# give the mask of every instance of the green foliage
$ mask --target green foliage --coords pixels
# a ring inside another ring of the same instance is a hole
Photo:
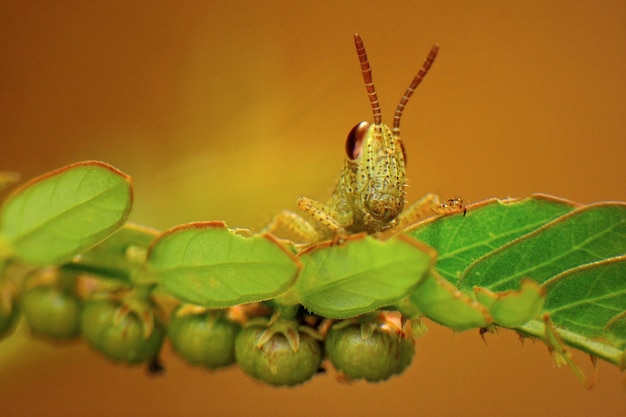
[[[304,266],[294,288],[300,303],[313,312],[329,318],[339,319],[357,316],[397,302],[409,295],[430,269],[434,258],[434,252],[429,248],[401,235],[384,242],[371,236],[360,235],[341,244],[329,243],[312,247],[299,255],[299,259]]]
[[[149,245],[158,235],[159,231],[130,223],[126,224],[114,232],[105,240],[83,253],[71,263],[64,266],[68,269],[74,269],[78,271],[93,273],[104,279],[110,279],[130,284],[133,280],[140,281],[140,269],[144,266]]]
[[[582,207],[559,218],[481,258],[464,271],[459,280],[460,289],[469,290],[475,286],[485,287],[495,291],[501,291],[519,288],[520,279],[527,277],[541,283],[566,270],[622,254],[626,251],[626,205],[604,204]]]
[[[46,331],[50,295],[71,295],[75,307],[70,316],[80,318],[84,339],[112,359],[133,363],[155,360],[166,330],[155,301],[164,297],[205,308],[199,312],[172,316],[178,330],[169,332],[192,362],[216,367],[232,363],[235,335],[239,334],[239,356],[250,374],[278,385],[292,385],[311,378],[324,354],[317,344],[327,335],[322,330],[323,318],[359,320],[381,309],[400,311],[405,319],[419,320],[423,315],[456,331],[502,327],[542,339],[558,359],[573,366],[565,346],[573,346],[625,369],[626,365],[626,204],[610,202],[584,206],[540,194],[524,200],[489,200],[469,207],[466,215],[457,214],[431,217],[394,236],[356,235],[304,247],[266,234],[257,235],[227,228],[223,222],[201,222],[182,225],[162,233],[126,222],[132,201],[131,178],[102,162],[85,162],[68,166],[30,181],[8,197],[0,212],[0,331],[9,333],[22,301],[35,331],[54,336],[58,331]],[[63,279],[52,286],[36,286],[20,296],[21,279],[6,271],[22,263],[27,269],[51,265]],[[405,368],[405,361],[374,378],[360,372],[359,365],[343,365],[354,378],[383,379]],[[215,346],[209,334],[228,322],[228,346]],[[400,349],[410,358],[409,343],[400,327],[388,350]],[[357,354],[335,349],[335,341],[331,350],[339,362],[347,363]],[[281,351],[281,374],[275,376],[271,356],[273,351]],[[201,357],[206,348],[218,353],[229,360]],[[305,360],[296,354],[303,339],[308,348]],[[226,310],[244,324],[245,333],[230,317],[225,322]],[[291,365],[301,371],[297,379],[288,378]],[[349,348],[368,341],[352,337]],[[14,177],[6,174],[0,185],[8,185]],[[192,328],[200,331],[201,337],[188,334]],[[228,309],[218,313],[206,309]]]
[[[92,161],[77,163],[37,178],[27,183],[10,196],[4,204],[0,213],[0,239],[4,241],[20,259],[41,266],[58,264],[69,260],[77,254],[100,241],[124,223],[130,211],[132,199],[132,190],[129,177],[107,164]]]
[[[545,311],[549,313],[552,320],[556,325],[591,338],[613,338],[616,346],[623,346],[626,342],[626,338],[624,334],[619,335],[615,327],[624,314],[624,301],[626,297],[626,289],[616,278],[626,270],[626,256],[621,256],[603,261],[574,268],[555,276],[545,283],[546,296]],[[612,336],[606,333],[612,331]]]
[[[437,271],[445,278],[456,286],[461,275],[469,265],[483,256],[523,235],[532,231],[552,220],[571,211],[575,208],[571,203],[541,195],[521,201],[514,200],[504,201],[493,199],[472,206],[467,216],[452,216],[432,218],[428,221],[414,226],[407,234],[430,245],[438,250]]]
[[[284,292],[293,282],[300,266],[291,254],[272,239],[266,236],[243,237],[227,229],[223,223],[215,222],[202,222],[180,226],[164,233],[156,240],[150,249],[148,260],[149,271],[164,289],[184,302],[214,308],[224,307],[270,299]]]
[[[424,315],[434,321],[451,328],[456,331],[487,327],[491,322],[491,317],[485,307],[476,301],[469,295],[461,292],[453,285],[441,278],[436,273],[431,271],[423,281],[410,296],[410,302]]]
[[[417,225],[407,233],[435,247],[441,255],[435,269],[452,284],[451,291],[458,291],[464,299],[458,303],[457,310],[485,307],[488,314],[480,328],[493,323],[541,338],[550,345],[549,327],[553,326],[563,342],[589,352],[624,368],[624,345],[626,334],[623,323],[626,306],[626,207],[624,203],[602,203],[586,206],[579,206],[542,195],[519,201],[484,203],[472,209],[466,218],[458,216],[437,219]],[[444,312],[432,318],[457,330],[472,327],[457,325],[458,316],[450,317]],[[428,317],[430,313],[429,299],[434,297],[415,293],[412,298]],[[527,227],[526,219],[531,219],[532,228]],[[448,296],[450,305],[455,303],[453,297]]]

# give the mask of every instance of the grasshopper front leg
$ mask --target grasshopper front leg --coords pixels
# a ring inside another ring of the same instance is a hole
[[[442,203],[438,195],[432,193],[428,193],[417,201],[404,210],[398,218],[397,230],[402,230],[414,223],[436,214],[448,214],[463,213],[464,216],[467,210],[463,201],[460,197],[451,198]]]
[[[432,193],[428,193],[417,201],[412,204],[402,212],[398,218],[397,230],[403,230],[407,227],[416,222],[434,214],[434,207],[440,204],[440,200],[438,195]]]
[[[277,215],[272,220],[262,231],[273,233],[282,226],[288,229],[310,243],[341,236],[345,234],[344,226],[339,221],[340,216],[336,210],[318,201],[302,196],[297,201],[297,207],[312,219],[310,220],[294,212],[288,210],[284,210]]]
[[[297,201],[298,208],[313,218],[315,222],[321,226],[318,230],[321,229],[322,232],[320,237],[333,237],[345,234],[345,229],[343,228],[351,223],[351,217],[347,219],[340,216],[337,210],[318,201],[302,196]]]
[[[272,218],[272,219],[259,233],[271,233],[273,234],[282,226],[294,233],[308,242],[315,242],[320,240],[320,234],[312,224],[307,219],[292,211],[284,210]]]

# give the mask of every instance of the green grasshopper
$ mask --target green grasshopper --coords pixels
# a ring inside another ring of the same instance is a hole
[[[406,156],[400,137],[400,121],[406,104],[433,64],[439,49],[438,45],[434,45],[421,67],[402,97],[395,111],[392,130],[382,122],[381,109],[372,79],[372,72],[361,37],[355,33],[354,40],[367,92],[373,112],[373,123],[362,121],[349,132],[346,142],[346,159],[334,192],[325,204],[307,197],[300,197],[297,201],[298,208],[304,212],[304,216],[285,210],[275,217],[264,231],[274,231],[282,224],[311,243],[363,232],[370,234],[404,227],[433,212],[443,213],[466,212],[461,198],[451,199],[441,205],[436,195],[428,194],[403,212],[406,199]]]

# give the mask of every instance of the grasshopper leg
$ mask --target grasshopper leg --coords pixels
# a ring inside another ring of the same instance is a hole
[[[434,214],[448,214],[461,213],[465,216],[467,210],[463,201],[460,197],[452,198],[444,202],[440,202],[440,197],[430,192],[404,210],[398,218],[398,229],[402,230],[407,227],[416,222]]]
[[[338,222],[339,215],[337,211],[315,200],[305,197],[300,197],[297,201],[298,208],[310,216],[329,233],[323,233],[323,237],[333,237],[345,234],[345,231],[342,225]]]
[[[431,193],[430,192],[412,204],[402,212],[398,218],[398,228],[401,230],[416,222],[432,215],[435,211],[434,207],[440,206],[440,200],[438,195]]]
[[[271,220],[267,226],[263,228],[261,232],[275,233],[280,226],[283,226],[299,236],[308,242],[314,242],[319,240],[319,233],[313,225],[307,220],[298,214],[287,210],[283,210]]]
[[[271,221],[261,232],[265,232],[274,233],[279,227],[283,226],[304,239],[307,242],[311,243],[318,242],[325,239],[340,238],[346,234],[344,227],[338,222],[339,215],[337,211],[315,200],[305,197],[300,197],[297,201],[298,208],[306,214],[304,217],[291,211],[284,210],[274,217]]]

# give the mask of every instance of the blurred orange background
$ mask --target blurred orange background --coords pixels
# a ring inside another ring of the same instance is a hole
[[[107,161],[133,176],[136,204],[130,220],[162,229],[193,220],[225,220],[230,226],[258,228],[280,209],[292,207],[301,193],[323,201],[329,194],[341,167],[345,135],[358,121],[372,119],[352,39],[354,31],[363,35],[386,122],[390,122],[397,102],[435,41],[441,45],[440,56],[407,107],[402,121],[402,136],[408,156],[411,202],[427,191],[475,202],[490,197],[525,197],[534,192],[548,193],[583,203],[605,200],[626,201],[626,116],[626,3],[622,1],[431,2],[419,1],[360,2],[212,1],[0,1],[0,169],[18,171],[26,179],[75,161],[91,159]],[[542,343],[519,343],[512,331],[487,336],[488,347],[475,332],[455,334],[433,323],[429,334],[418,341],[416,357],[407,373],[384,384],[341,384],[324,375],[296,389],[271,389],[251,380],[236,368],[213,373],[189,367],[165,350],[166,377],[148,378],[142,369],[113,365],[79,343],[57,346],[31,337],[23,326],[0,344],[0,402],[3,416],[325,415],[463,416],[502,415],[626,416],[625,376],[612,366],[600,362],[600,381],[588,392],[568,369],[554,367]],[[577,360],[590,370],[586,355],[576,354]]]

